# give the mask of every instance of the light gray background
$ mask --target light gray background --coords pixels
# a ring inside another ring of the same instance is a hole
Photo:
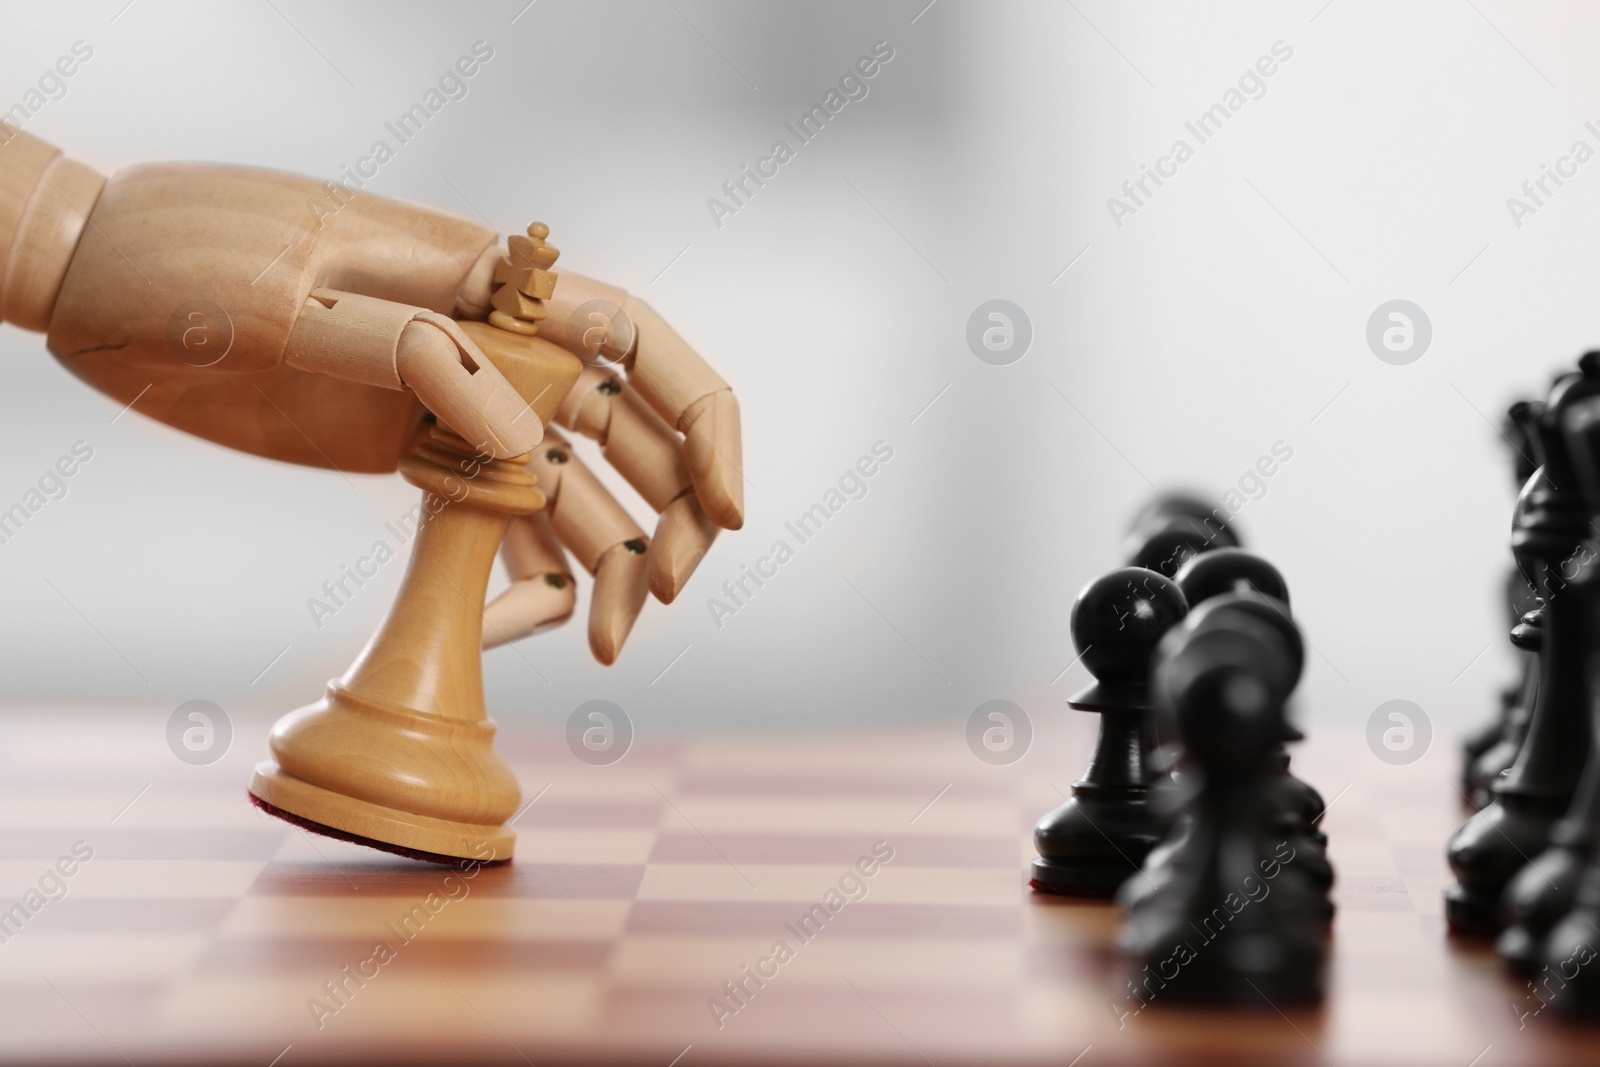
[[[8,10],[0,47],[0,106],[8,106],[79,39],[95,56],[27,128],[104,171],[145,159],[219,159],[329,177],[356,158],[476,40],[492,44],[495,59],[378,177],[371,190],[486,218],[504,232],[548,220],[566,266],[628,286],[666,314],[735,385],[744,408],[749,524],[718,543],[677,605],[650,604],[616,668],[589,659],[582,621],[486,657],[492,713],[503,722],[556,727],[585,699],[616,700],[643,731],[953,719],[996,697],[1051,720],[1084,682],[1065,627],[1074,592],[1118,559],[1124,519],[1158,485],[1221,493],[1280,439],[1295,453],[1237,519],[1247,538],[1287,573],[1312,655],[1300,705],[1310,724],[1360,723],[1386,699],[1416,701],[1445,736],[1483,716],[1511,666],[1500,605],[1512,487],[1496,424],[1505,405],[1598,341],[1600,161],[1591,162],[1540,212],[1516,228],[1504,201],[1568,147],[1600,113],[1600,76],[1588,54],[1600,14],[1497,0],[1395,4],[1346,0],[1221,5],[924,1],[776,5],[679,1],[318,5],[292,0],[219,6],[111,2]],[[242,711],[285,710],[314,698],[372,633],[403,571],[396,562],[319,632],[304,603],[416,499],[398,477],[353,479],[236,456],[129,413],[61,371],[36,336],[0,328],[0,505],[8,505],[79,438],[96,456],[0,555],[0,690],[18,702],[128,703],[163,712],[196,697]],[[705,200],[769,145],[879,39],[896,53],[859,100],[719,230]],[[706,601],[880,439],[895,449],[883,471],[736,616],[714,627]],[[1294,57],[1138,214],[1114,226],[1105,201],[1156,157],[1280,39]],[[980,363],[964,341],[968,314],[994,297],[1026,308],[1035,336],[1026,358],[1005,368]],[[1403,368],[1379,362],[1363,338],[1373,308],[1398,297],[1425,308],[1435,337],[1424,359]]]

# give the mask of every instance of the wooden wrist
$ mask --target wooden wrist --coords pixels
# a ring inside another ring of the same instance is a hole
[[[0,186],[0,319],[32,331],[46,331],[67,270],[106,180],[90,168],[65,158],[58,149],[28,134],[0,128]]]

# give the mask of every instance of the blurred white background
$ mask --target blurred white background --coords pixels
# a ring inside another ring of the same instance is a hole
[[[923,0],[784,4],[680,1],[321,5],[281,0],[218,6],[109,2],[10,9],[0,44],[0,107],[11,105],[80,40],[94,55],[26,128],[105,172],[145,159],[218,160],[334,177],[480,40],[495,57],[368,188],[519,229],[545,219],[567,267],[627,286],[665,313],[733,383],[744,406],[749,523],[718,543],[676,605],[650,604],[617,667],[592,662],[581,622],[487,656],[491,711],[501,722],[556,727],[585,699],[615,700],[644,732],[957,718],[998,697],[1052,722],[1086,678],[1065,626],[1075,591],[1119,560],[1124,521],[1155,487],[1181,485],[1219,496],[1280,440],[1294,452],[1237,518],[1248,544],[1280,565],[1313,648],[1300,704],[1310,726],[1361,722],[1382,701],[1403,697],[1427,709],[1441,738],[1484,717],[1512,666],[1500,603],[1513,490],[1500,413],[1600,339],[1600,162],[1589,162],[1519,228],[1505,202],[1581,139],[1600,150],[1600,75],[1584,47],[1600,29],[1597,9],[1490,1],[1399,4],[1346,0],[1216,5]],[[0,553],[0,691],[13,702],[125,703],[164,713],[194,697],[243,710],[287,710],[315,698],[372,634],[403,572],[397,561],[319,631],[305,603],[416,500],[399,477],[354,479],[237,456],[128,413],[66,374],[34,335],[0,327],[0,506],[9,506],[80,439],[95,457]],[[707,600],[760,556],[878,440],[894,459],[736,615],[714,624]],[[1365,342],[1367,318],[1390,299],[1414,301],[1432,321],[1431,347],[1410,366],[1380,362]],[[967,318],[991,298],[1024,308],[1034,337],[1020,362],[990,366],[968,349]],[[801,146],[787,129],[881,40],[894,56],[814,142]],[[735,215],[716,225],[706,201],[783,138],[797,155]],[[1292,53],[1207,144],[1185,130],[1277,44]],[[1195,153],[1119,227],[1106,202],[1182,137]],[[611,477],[650,529],[644,505]]]

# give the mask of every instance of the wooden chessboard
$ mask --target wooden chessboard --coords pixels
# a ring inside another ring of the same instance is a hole
[[[52,896],[0,945],[0,1060],[30,1062],[306,1064],[324,1062],[618,1062],[687,1067],[710,1063],[1079,1064],[1175,1062],[1494,1065],[1597,1062],[1600,1031],[1563,1026],[1548,1012],[1517,1019],[1539,1003],[1502,973],[1486,946],[1450,944],[1442,928],[1443,844],[1463,816],[1451,779],[1456,753],[1444,739],[1418,764],[1392,768],[1369,755],[1360,736],[1320,736],[1297,750],[1295,767],[1332,801],[1326,823],[1339,876],[1330,994],[1322,1009],[1214,1011],[1154,1003],[1135,1016],[1119,982],[1113,906],[1036,896],[1026,888],[1030,825],[1059,799],[1089,749],[1091,717],[1051,712],[1026,758],[1008,767],[987,766],[967,751],[962,724],[891,734],[640,740],[620,763],[593,768],[571,756],[561,739],[502,726],[502,743],[533,802],[519,818],[517,862],[472,877],[304,834],[253,810],[244,799],[249,765],[263,753],[267,718],[236,716],[231,751],[213,766],[188,767],[165,749],[165,708],[113,714],[18,708],[0,718],[0,915],[45,880]],[[880,841],[894,852],[808,940],[797,924]],[[741,979],[754,991],[741,1009],[716,1020],[707,1002]],[[58,882],[44,875],[81,840],[94,854]],[[324,987],[343,978],[348,993],[340,1004]],[[360,986],[341,974],[347,966],[373,974]],[[770,956],[779,940],[793,951],[782,963]],[[382,941],[392,958],[367,964]],[[770,974],[757,988],[745,966]]]

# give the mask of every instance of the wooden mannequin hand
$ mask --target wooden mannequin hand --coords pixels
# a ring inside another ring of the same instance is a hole
[[[354,472],[395,469],[425,418],[424,405],[486,455],[513,457],[533,449],[552,419],[600,442],[607,458],[661,515],[652,545],[573,456],[548,513],[513,525],[506,560],[519,580],[491,609],[491,644],[531,632],[571,612],[571,604],[541,594],[566,570],[565,559],[511,548],[553,541],[517,526],[545,521],[598,577],[591,643],[609,663],[641,606],[645,584],[663,601],[673,600],[721,529],[743,524],[739,408],[728,385],[651,307],[611,286],[568,273],[542,303],[539,335],[577,354],[589,366],[565,395],[517,394],[458,320],[504,319],[528,302],[512,289],[528,276],[515,236],[504,248],[489,228],[436,211],[268,170],[192,164],[140,165],[117,172],[109,181],[24,132],[0,141],[0,318],[47,334],[50,349],[73,373],[138,412],[223,445],[275,459]],[[604,522],[581,537],[571,516],[605,514]]]

